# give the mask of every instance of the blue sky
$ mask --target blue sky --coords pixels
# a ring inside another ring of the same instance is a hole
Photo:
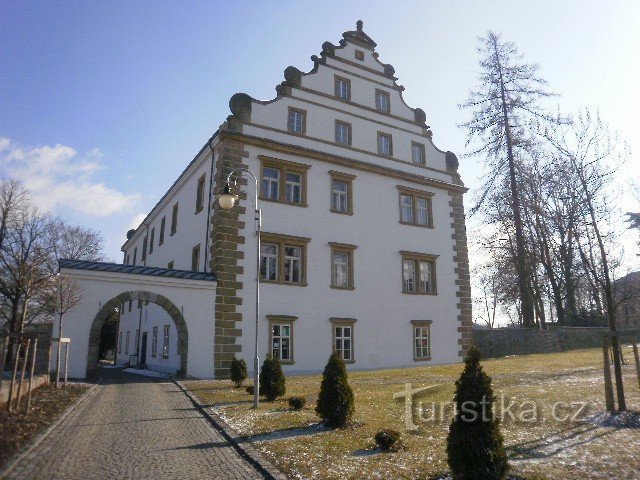
[[[566,111],[582,105],[599,108],[603,118],[625,138],[636,153],[640,147],[640,53],[640,1],[599,2],[583,1],[382,2],[284,2],[70,2],[1,2],[0,20],[0,175],[18,177],[27,183],[39,205],[74,222],[99,229],[106,239],[108,256],[121,261],[120,247],[127,229],[157,201],[228,114],[228,99],[239,90],[261,99],[272,99],[288,64],[307,72],[312,66],[309,56],[320,52],[322,41],[338,42],[343,31],[354,29],[357,18],[364,20],[364,29],[377,43],[381,61],[394,65],[408,105],[424,108],[438,147],[464,154],[464,132],[456,127],[468,115],[457,108],[475,82],[477,71],[476,38],[491,28],[516,44],[529,62],[536,62]],[[472,189],[479,184],[479,159],[461,159],[462,180]],[[626,170],[638,181],[640,166],[637,154]],[[620,195],[622,209],[634,206],[629,195]],[[478,226],[471,221],[470,237]]]

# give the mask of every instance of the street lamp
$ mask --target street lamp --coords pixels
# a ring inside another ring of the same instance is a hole
[[[246,168],[238,168],[231,171],[227,177],[227,181],[222,193],[218,198],[218,203],[223,210],[229,210],[234,207],[238,200],[238,195],[231,193],[231,180],[234,175],[241,177],[243,171],[248,174],[253,178],[255,185],[255,191],[254,200],[257,244],[256,251],[256,263],[257,267],[256,274],[256,295],[255,318],[255,339],[254,372],[254,408],[258,409],[259,401],[259,368],[258,345],[259,311],[260,262],[260,244],[261,222],[261,211],[258,206],[258,181],[254,174]],[[236,186],[236,180],[233,181],[234,189]]]

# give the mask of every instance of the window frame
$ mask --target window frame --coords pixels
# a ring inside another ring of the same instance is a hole
[[[348,122],[341,120],[336,119],[334,125],[334,135],[335,143],[339,145],[343,145],[350,146],[352,145],[352,124]],[[347,137],[346,142],[340,141],[338,137],[338,125],[347,126]]]
[[[345,360],[343,354],[340,355],[345,364],[351,364],[355,363],[355,328],[356,318],[333,317],[328,320],[330,320],[332,331],[332,352],[336,352],[336,341],[338,337],[336,335],[336,328],[339,327],[343,328],[349,326],[351,334],[349,338],[350,342],[350,359]],[[346,338],[345,336],[340,338]]]
[[[380,89],[375,89],[375,110],[378,112],[383,113],[390,114],[390,93],[384,90]],[[386,107],[385,109],[379,108],[378,100],[379,96],[385,96],[386,100]]]
[[[138,246],[134,247],[133,261],[132,265],[134,265],[135,266],[137,262],[137,251],[138,251],[137,247]]]
[[[341,100],[346,101],[351,101],[351,80],[345,77],[337,75],[334,75],[334,93],[335,97]],[[345,98],[339,94],[339,82],[344,82],[347,86],[347,94]]]
[[[429,361],[432,359],[431,340],[431,328],[432,320],[411,320],[412,341],[413,347],[413,360],[417,362],[418,361]],[[418,351],[417,342],[418,338],[415,331],[419,328],[426,328],[428,333],[427,334],[427,342],[428,356],[419,356]]]
[[[377,134],[377,151],[379,155],[386,157],[393,157],[393,138],[391,134],[386,132],[378,131]],[[381,138],[388,138],[389,148],[389,153],[384,153],[381,147],[382,146],[381,142]]]
[[[195,214],[200,213],[204,208],[204,199],[205,189],[206,173],[203,173],[198,179],[197,183],[196,194]]]
[[[334,289],[343,290],[355,290],[355,279],[354,262],[355,250],[357,249],[357,245],[333,242],[329,242],[330,250],[330,287]],[[348,271],[347,273],[348,285],[345,286],[336,284],[334,274],[334,255],[337,253],[347,254],[347,265]]]
[[[416,165],[419,165],[426,166],[426,149],[424,144],[418,142],[412,141],[411,143],[412,163]],[[422,162],[416,162],[414,153],[415,153],[414,149],[416,148],[416,146],[421,153],[422,158]]]
[[[347,173],[331,170],[328,172],[330,175],[330,212],[345,215],[353,215],[354,211],[353,206],[353,181],[356,177],[355,175],[347,174]],[[336,209],[334,203],[334,192],[333,185],[334,181],[346,183],[347,185],[347,210],[344,211]]]
[[[307,286],[307,245],[310,240],[309,238],[299,237],[288,235],[263,232],[260,237],[261,246],[260,261],[260,282],[265,283],[296,286]],[[300,282],[295,282],[285,281],[285,247],[299,247],[301,250]],[[276,280],[262,278],[262,244],[276,244],[278,247],[277,269]]]
[[[283,365],[292,365],[295,363],[294,336],[294,322],[299,317],[287,315],[266,315],[268,322],[269,331],[268,338],[268,347],[266,351],[273,356],[273,326],[275,325],[288,326],[290,334],[289,337],[289,360],[284,360],[280,359],[280,363]]]
[[[149,249],[148,254],[150,255],[153,253],[155,236],[155,225],[151,230],[149,240]]]
[[[169,357],[170,335],[170,325],[167,324],[163,326],[163,337],[162,358],[164,359],[168,359]]]
[[[201,244],[196,244],[192,249],[192,258],[191,271],[193,272],[197,272],[199,271],[199,267],[201,248]]]
[[[147,258],[148,240],[148,235],[145,235],[143,239],[143,243],[142,250],[141,260],[143,263],[144,264],[145,263]]]
[[[179,206],[179,202],[177,202],[173,205],[172,210],[171,225],[170,232],[170,236],[173,236],[177,231],[178,222]]]
[[[287,131],[291,134],[303,136],[306,135],[306,127],[307,111],[296,107],[288,107],[287,114]],[[293,129],[294,124],[291,120],[292,113],[297,113],[301,115],[302,119],[301,131],[297,131]]]
[[[415,189],[407,187],[401,185],[397,185],[399,193],[398,202],[399,200],[399,224],[414,226],[425,228],[434,228],[432,200],[434,194],[430,192]],[[408,196],[412,198],[412,221],[408,222],[403,219],[402,204],[402,196]],[[418,199],[426,200],[427,204],[427,214],[428,216],[426,225],[418,223]]]
[[[166,221],[166,215],[164,215],[161,220],[160,225],[159,241],[158,244],[160,247],[164,242],[165,233]]]
[[[401,262],[401,279],[402,293],[410,295],[438,295],[437,280],[437,269],[436,260],[440,256],[436,255],[416,252],[400,251],[402,261]],[[430,263],[431,269],[431,287],[430,291],[423,291],[420,287],[420,263],[422,262]],[[405,283],[404,268],[405,262],[413,262],[414,266],[414,280],[415,284],[414,291],[407,290],[405,287]]]
[[[151,355],[152,359],[157,357],[158,335],[158,326],[154,326],[152,329],[152,334],[151,351]]]
[[[307,175],[310,165],[278,159],[276,158],[259,155],[258,157],[261,161],[260,170],[259,195],[259,200],[267,202],[280,203],[286,205],[301,207],[307,207]],[[270,198],[265,196],[263,187],[264,171],[267,167],[279,171],[278,186],[278,198]],[[287,173],[297,174],[301,176],[301,188],[300,203],[288,201],[286,197]]]

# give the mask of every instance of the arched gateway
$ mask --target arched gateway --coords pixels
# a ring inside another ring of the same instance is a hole
[[[104,322],[112,311],[118,306],[130,301],[137,301],[153,303],[163,308],[172,319],[178,333],[178,353],[181,357],[180,364],[180,372],[187,373],[188,351],[188,329],[185,319],[180,310],[167,298],[158,294],[146,291],[129,291],[121,293],[104,304],[95,317],[91,326],[89,337],[89,346],[87,356],[87,377],[93,377],[97,371],[98,366],[100,343],[100,336]]]
[[[69,362],[69,377],[84,378],[93,376],[97,371],[101,332],[106,319],[115,308],[133,302],[141,304],[155,304],[158,311],[162,311],[172,320],[166,319],[166,323],[174,322],[176,332],[171,334],[171,354],[177,354],[174,373],[178,368],[181,374],[205,378],[214,376],[214,328],[216,285],[216,276],[210,273],[108,263],[71,260],[60,260],[59,265],[61,275],[69,279],[77,288],[79,301],[64,314],[62,336],[71,339]],[[189,343],[189,337],[199,341]]]

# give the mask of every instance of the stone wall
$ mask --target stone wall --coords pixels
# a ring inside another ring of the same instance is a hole
[[[522,355],[542,353],[551,353],[584,348],[594,348],[602,346],[602,335],[609,330],[603,327],[556,327],[543,331],[523,328],[475,329],[473,333],[474,337],[474,343],[486,358],[493,358],[511,355]],[[635,335],[640,341],[640,329],[622,329],[618,329],[622,336],[623,343],[631,340]]]

